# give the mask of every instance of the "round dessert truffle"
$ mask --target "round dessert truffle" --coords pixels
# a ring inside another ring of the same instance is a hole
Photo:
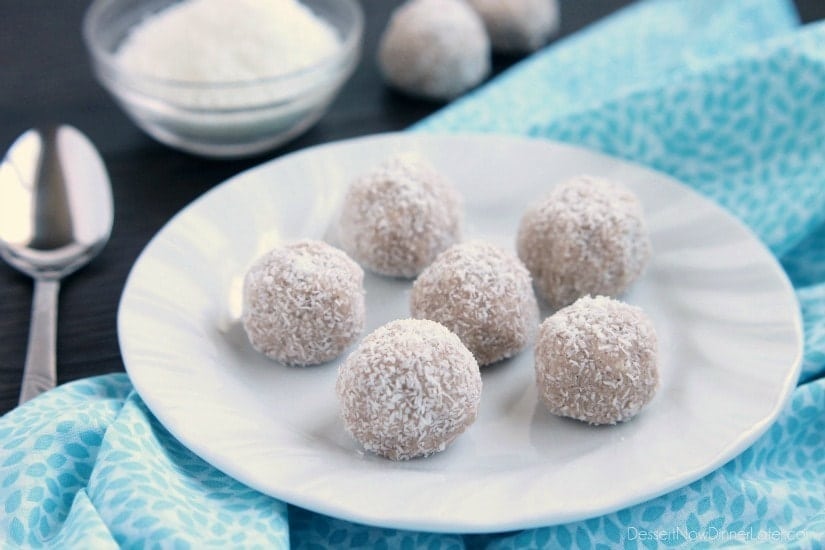
[[[635,195],[623,185],[607,180],[582,175],[555,187],[546,199],[530,207],[523,216],[518,230],[517,253],[532,275],[539,293],[554,308],[563,307],[586,295],[600,295],[617,296],[623,292],[642,274],[651,254],[651,243],[643,217],[642,207]]]
[[[412,155],[401,155],[386,162],[373,171],[356,180],[349,188],[343,200],[339,221],[339,238],[344,249],[366,268],[383,275],[413,278],[433,261],[437,255],[459,239],[461,224],[461,198],[450,182],[425,161]]]
[[[247,273],[244,280],[242,323],[251,344],[258,351],[275,360],[291,365],[311,365],[326,362],[340,355],[363,330],[365,315],[365,304],[362,269],[343,252],[321,241],[303,240],[274,249],[258,260]]]
[[[529,53],[544,45],[559,28],[559,9],[558,0],[469,0],[469,2],[482,18],[494,51],[505,53]]]
[[[489,74],[491,65],[489,40],[480,16],[462,0],[410,0],[394,12],[381,38],[379,48],[379,64],[386,81],[403,92],[416,96],[438,100],[448,100],[456,97],[478,84]]]
[[[367,450],[393,460],[405,460],[442,451],[472,424],[476,418],[480,401],[482,383],[478,366],[472,355],[456,336],[443,326],[432,321],[407,319],[390,322],[369,334],[339,368],[336,389],[341,405],[344,426]]]
[[[535,363],[536,377],[540,397],[552,413],[581,420],[593,424],[613,424],[631,419],[653,398],[658,385],[657,350],[657,337],[652,323],[641,309],[607,297],[599,296],[592,298],[588,296],[580,299],[547,318],[540,327],[535,350]]]
[[[429,319],[440,323],[455,333],[472,353],[480,365],[485,365],[513,356],[524,348],[534,337],[539,321],[539,312],[529,273],[518,258],[491,244],[478,241],[472,241],[452,246],[442,253],[415,281],[411,294],[411,312],[413,317]]]

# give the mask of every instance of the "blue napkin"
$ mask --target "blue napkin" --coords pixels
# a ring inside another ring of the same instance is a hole
[[[751,226],[781,260],[796,288],[804,317],[806,338],[802,380],[777,423],[748,450],[702,480],[651,501],[591,520],[513,533],[469,536],[417,533],[358,525],[299,509],[259,494],[222,474],[184,448],[154,419],[123,375],[109,375],[71,383],[43,395],[0,418],[0,546],[71,548],[203,548],[355,547],[500,548],[533,547],[580,548],[716,546],[722,543],[823,549],[825,534],[825,175],[825,24],[799,29],[790,3],[784,0],[651,0],[639,3],[527,59],[498,78],[416,126],[416,131],[486,131],[540,136],[584,145],[666,171],[721,203]]]

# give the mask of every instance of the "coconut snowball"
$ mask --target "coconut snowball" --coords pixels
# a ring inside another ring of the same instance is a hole
[[[394,460],[405,460],[442,451],[472,424],[476,418],[480,401],[482,383],[478,366],[472,355],[456,336],[443,326],[432,321],[407,319],[390,322],[369,334],[339,368],[336,386],[345,428],[369,451]]]
[[[380,40],[378,60],[385,80],[400,90],[412,95],[437,100],[448,100],[456,97],[478,84],[489,74],[491,65],[489,40],[480,16],[462,0],[410,0],[395,10]]]
[[[493,245],[478,240],[452,246],[440,255],[415,281],[411,294],[411,312],[413,317],[429,319],[441,323],[456,334],[473,354],[480,365],[486,365],[515,355],[533,339],[539,322],[539,312],[529,272],[516,257]]]
[[[558,0],[469,0],[470,4],[481,16],[490,39],[493,50],[503,53],[526,53],[534,51],[545,44],[551,36],[558,32],[560,19]]]
[[[651,243],[643,217],[641,204],[631,191],[619,183],[588,176],[579,176],[555,187],[546,199],[528,208],[523,216],[518,230],[517,253],[530,272],[540,293],[553,308],[565,307],[584,295],[620,295],[641,275],[651,255]]]
[[[599,296],[592,298],[587,296],[547,318],[540,327],[535,350],[535,372],[540,397],[552,413],[581,420],[593,424],[613,424],[633,418],[652,399],[658,386],[657,349],[657,337],[653,324],[641,309],[607,297]]]
[[[393,158],[351,184],[344,198],[339,219],[339,237],[342,247],[366,268],[383,275],[413,278],[433,261],[438,254],[458,240],[461,226],[461,198],[450,182],[423,159],[407,154]]]
[[[326,362],[340,355],[363,330],[365,315],[365,304],[362,269],[343,252],[321,241],[304,240],[273,249],[257,261],[247,273],[244,280],[242,323],[250,342],[255,349],[270,358],[287,364],[304,366]]]

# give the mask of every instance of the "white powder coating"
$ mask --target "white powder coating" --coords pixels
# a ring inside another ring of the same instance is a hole
[[[244,281],[242,322],[250,342],[255,349],[269,357],[286,364],[303,366],[323,363],[340,355],[363,331],[365,316],[365,304],[362,269],[343,252],[321,241],[303,240],[274,249],[258,260],[247,273]]]
[[[552,35],[558,32],[560,20],[560,12],[557,0],[467,0],[481,17],[489,35],[493,50],[504,53],[525,53],[534,51],[546,43]]]
[[[410,0],[395,10],[381,38],[379,48],[379,64],[385,79],[392,85],[409,94],[437,100],[448,100],[458,96],[481,82],[490,72],[490,43],[480,16],[462,0]]]
[[[574,418],[593,424],[613,424],[633,418],[653,397],[658,386],[657,338],[653,324],[641,309],[607,297],[598,296],[594,298],[588,296],[557,312],[543,322],[539,330],[535,353],[535,369],[540,398],[554,414]]]
[[[517,238],[517,253],[532,275],[540,293],[553,308],[563,307],[586,295],[600,295],[617,296],[626,290],[642,273],[651,255],[651,243],[644,219],[641,205],[633,193],[623,185],[608,180],[585,176],[579,176],[555,187],[546,199],[528,208],[521,220]]]
[[[429,319],[440,323],[456,334],[473,354],[480,365],[486,365],[515,355],[532,341],[539,323],[539,312],[529,273],[518,258],[491,244],[479,241],[472,241],[452,246],[444,252],[416,279],[411,292],[411,312],[413,317]]]
[[[297,0],[183,0],[148,18],[135,28],[116,51],[117,62],[128,71],[163,79],[197,83],[238,82],[277,76],[314,65],[337,52],[341,45],[335,30]]]
[[[442,451],[472,424],[477,416],[482,386],[479,368],[474,358],[457,336],[441,325],[432,321],[407,319],[394,321],[379,328],[365,338],[339,369],[336,387],[345,427],[367,450],[393,460],[405,460]]]
[[[405,277],[414,277],[433,261],[437,255],[459,239],[462,217],[460,196],[451,183],[423,159],[407,154],[393,158],[352,183],[344,197],[339,220],[339,237],[343,248],[365,267],[382,275]]]

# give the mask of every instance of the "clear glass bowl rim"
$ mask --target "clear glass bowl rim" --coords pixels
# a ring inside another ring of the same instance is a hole
[[[83,36],[87,47],[98,69],[104,73],[112,75],[122,84],[133,82],[139,86],[147,85],[194,90],[205,90],[247,88],[301,79],[318,73],[331,72],[346,67],[352,54],[358,50],[363,35],[364,23],[363,10],[357,0],[334,0],[349,11],[354,19],[354,25],[346,33],[338,51],[322,60],[317,64],[289,72],[261,78],[235,81],[213,82],[191,81],[162,78],[143,73],[126,72],[116,61],[115,54],[102,47],[97,39],[98,21],[103,11],[121,0],[94,0],[84,14],[83,23]]]

